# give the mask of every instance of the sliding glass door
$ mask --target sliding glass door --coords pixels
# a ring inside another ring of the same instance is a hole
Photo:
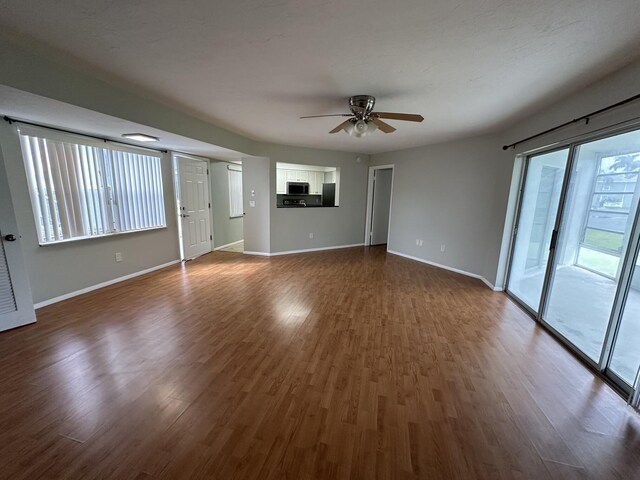
[[[556,330],[580,351],[595,363],[599,362],[611,318],[614,302],[618,288],[621,269],[637,207],[637,181],[640,164],[632,161],[635,141],[640,137],[640,133],[632,132],[576,146],[554,260],[554,264],[549,281],[549,293],[542,319]]]
[[[628,385],[632,385],[636,375],[640,366],[640,257],[634,264],[634,269],[624,305],[620,322],[608,368],[624,382]]]
[[[518,225],[514,239],[507,291],[532,312],[537,313],[543,287],[549,254],[550,243],[555,225],[564,177],[568,159],[569,148],[528,157],[525,168],[525,178],[519,212]]]
[[[527,158],[517,224],[514,234],[507,287],[507,292],[596,368],[627,390],[635,378],[640,361],[640,263],[638,252],[640,241],[640,223],[638,211],[640,196],[640,131],[631,131],[596,140],[572,144],[566,148],[534,155]]]

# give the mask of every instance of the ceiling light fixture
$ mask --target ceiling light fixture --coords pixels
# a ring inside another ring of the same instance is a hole
[[[348,128],[345,128],[348,134],[357,138],[361,138],[375,131],[377,127],[373,122],[363,119],[359,119],[351,124]]]
[[[140,133],[129,133],[125,134],[122,134],[122,137],[125,138],[142,142],[150,142],[159,141],[158,137],[148,135]]]

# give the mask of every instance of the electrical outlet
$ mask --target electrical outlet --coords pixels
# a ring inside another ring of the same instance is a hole
[[[121,252],[116,252],[115,255],[115,261],[117,262],[121,262],[122,260],[122,256]]]
[[[445,248],[445,244],[441,244],[440,250],[441,252],[445,252],[446,246]]]
[[[257,205],[256,204],[255,200],[250,200],[249,203],[249,207],[253,208]]]
[[[421,245],[420,244],[420,240],[419,239],[415,239],[417,240],[415,241],[417,246]]]
[[[314,235],[311,231],[309,234],[309,239],[313,239]]]

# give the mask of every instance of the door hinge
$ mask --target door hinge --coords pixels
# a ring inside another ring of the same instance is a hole
[[[209,175],[209,169],[207,169],[206,173],[207,171],[207,175]]]
[[[210,235],[210,240],[212,240],[212,235]]]
[[[211,203],[208,203],[208,208],[211,208]]]

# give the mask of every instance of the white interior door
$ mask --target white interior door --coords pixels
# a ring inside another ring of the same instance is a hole
[[[210,252],[212,243],[208,172],[208,162],[189,158],[178,157],[180,189],[180,217],[182,236],[183,259],[187,260],[195,258],[205,253]]]
[[[0,154],[0,331],[22,326],[36,321],[35,314],[30,286],[24,265],[17,226],[11,198],[3,159]]]
[[[393,169],[378,169],[374,170],[373,191],[371,231],[371,238],[370,245],[376,245],[387,244],[388,238],[388,234],[391,194]]]

